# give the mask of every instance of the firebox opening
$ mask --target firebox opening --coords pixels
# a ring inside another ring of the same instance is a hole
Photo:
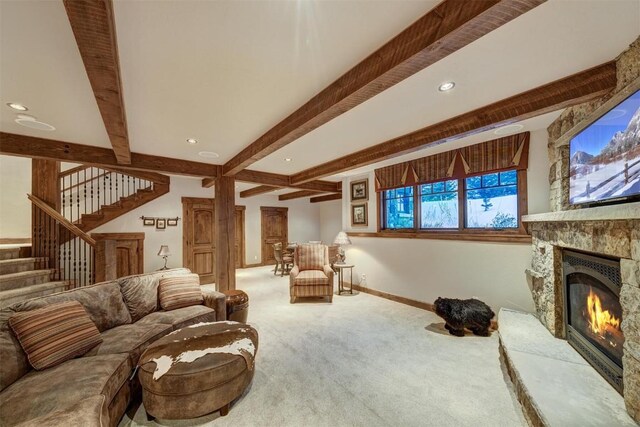
[[[622,310],[619,298],[621,283],[619,261],[594,256],[572,251],[563,251],[563,271],[565,286],[565,300],[564,304],[565,324],[569,343],[611,383],[622,394],[622,362],[624,335],[621,328]]]

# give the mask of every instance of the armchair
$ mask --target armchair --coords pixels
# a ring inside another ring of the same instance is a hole
[[[330,265],[327,245],[309,244],[301,244],[296,249],[294,256],[294,266],[290,273],[290,302],[294,303],[297,297],[329,297],[329,302],[332,302],[334,276],[334,272]]]

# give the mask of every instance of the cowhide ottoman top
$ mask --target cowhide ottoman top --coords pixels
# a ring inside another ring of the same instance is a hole
[[[174,331],[150,345],[140,358],[138,375],[143,389],[143,403],[148,414],[158,418],[171,419],[182,419],[193,418],[213,412],[224,407],[242,394],[253,378],[255,358],[258,346],[258,335],[256,330],[247,324],[228,321],[222,322],[200,323]]]

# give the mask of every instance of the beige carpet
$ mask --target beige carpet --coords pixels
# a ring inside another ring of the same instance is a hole
[[[470,336],[459,338],[448,336],[439,317],[431,313],[362,293],[352,296],[334,296],[333,304],[314,302],[289,303],[288,278],[275,277],[268,267],[242,270],[238,272],[237,287],[250,295],[249,322],[259,331],[260,339],[255,376],[251,387],[232,407],[227,417],[220,417],[216,414],[192,420],[147,422],[142,406],[131,408],[120,426],[152,425],[183,426],[209,425],[216,426],[526,426],[510,384],[500,365],[497,333],[489,338]]]

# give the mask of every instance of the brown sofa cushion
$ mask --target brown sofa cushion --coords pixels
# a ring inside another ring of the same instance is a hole
[[[71,301],[47,306],[42,308],[30,311],[17,313],[9,319],[9,323],[26,354],[31,365],[38,370],[49,368],[84,354],[102,341],[98,330],[81,304],[76,301]]]
[[[107,427],[111,425],[110,423],[106,399],[104,395],[99,394],[83,399],[72,406],[63,410],[57,410],[36,418],[20,423],[15,427],[36,427],[83,426],[92,426]]]
[[[175,330],[187,326],[203,322],[213,322],[217,321],[217,313],[212,309],[203,305],[196,305],[168,311],[159,311],[152,313],[140,320],[137,324],[164,324],[171,325],[173,330]]]
[[[120,326],[104,332],[101,335],[103,342],[94,348],[85,355],[89,358],[97,355],[114,354],[125,354],[129,355],[132,366],[136,365],[141,354],[150,344],[173,330],[172,325],[162,324],[142,324],[138,322],[134,324]]]
[[[164,277],[171,277],[179,275],[190,274],[190,270],[183,268],[173,269],[126,277],[118,280],[125,303],[131,315],[132,321],[135,322],[158,309],[158,290],[159,280]]]
[[[112,399],[131,374],[132,366],[127,355],[120,354],[87,357],[71,360],[49,369],[30,372],[0,394],[0,425],[5,426],[11,426],[59,411],[70,411],[84,399],[94,396],[105,395],[107,406]],[[94,404],[87,411],[95,410]],[[9,412],[4,408],[12,408]]]
[[[182,275],[184,276],[161,278],[159,284],[158,293],[160,305],[164,310],[171,310],[196,305],[201,305],[204,301],[200,287],[199,276],[195,274]]]

